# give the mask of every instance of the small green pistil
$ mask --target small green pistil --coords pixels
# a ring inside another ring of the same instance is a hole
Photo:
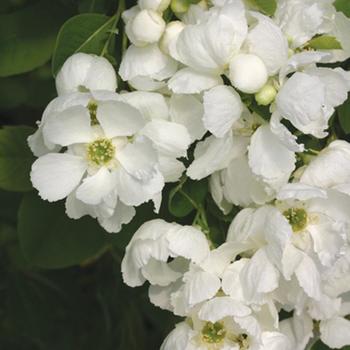
[[[114,157],[115,153],[115,148],[110,139],[99,139],[89,144],[87,150],[88,159],[93,163],[96,165],[105,165],[109,163]]]
[[[308,221],[307,213],[304,209],[300,208],[289,208],[289,209],[283,212],[283,214],[287,219],[292,227],[293,231],[294,232],[298,232],[304,229],[307,225],[307,219]]]
[[[202,331],[202,338],[204,342],[212,344],[215,343],[219,343],[224,339],[226,335],[226,331],[224,326],[222,323],[218,322],[213,323],[211,322],[207,322],[203,328]]]
[[[91,101],[90,101],[87,107],[89,107],[88,108],[90,115],[91,125],[98,125],[99,123],[96,116],[97,112],[97,107],[98,107],[96,103]]]

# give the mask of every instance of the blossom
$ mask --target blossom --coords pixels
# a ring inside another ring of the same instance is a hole
[[[92,90],[98,90],[115,91],[117,87],[117,79],[115,71],[113,67],[108,60],[103,57],[90,54],[80,53],[76,53],[69,57],[65,62],[58,73],[56,79],[56,88],[59,95],[75,92],[84,92]]]

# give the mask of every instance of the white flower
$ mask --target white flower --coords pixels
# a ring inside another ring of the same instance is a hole
[[[48,114],[42,127],[44,141],[64,148],[64,152],[58,153],[54,151],[38,158],[32,166],[31,179],[34,187],[37,188],[41,197],[50,201],[57,201],[70,195],[70,205],[66,205],[68,216],[77,217],[91,213],[95,217],[112,218],[121,202],[119,206],[120,213],[124,214],[131,219],[134,209],[127,211],[121,209],[121,205],[131,206],[138,205],[151,199],[156,200],[164,185],[164,179],[158,165],[158,154],[151,141],[144,136],[136,135],[145,125],[145,121],[137,109],[120,100],[117,94],[112,96],[116,99],[99,100],[93,99],[93,95],[87,94],[84,102],[69,106],[59,111]],[[91,210],[86,209],[86,205],[92,206]],[[72,200],[73,193],[77,201]]]
[[[209,254],[209,245],[203,233],[197,229],[191,226],[183,226],[173,223],[168,223],[163,220],[155,219],[144,224],[139,228],[132,238],[126,249],[126,253],[122,263],[123,281],[130,286],[140,286],[147,280],[153,285],[165,287],[176,281],[181,277],[183,272],[188,268],[188,261],[193,261],[198,263],[204,260]],[[169,262],[169,258],[174,259]]]
[[[205,303],[189,314],[187,320],[178,324],[175,329],[167,336],[161,347],[162,350],[213,350],[211,349],[223,350],[291,350],[289,341],[287,337],[280,333],[275,331],[260,331],[264,325],[260,325],[257,319],[251,313],[250,309],[228,297],[223,296],[217,297]]]
[[[311,67],[303,72],[298,72],[294,74],[286,81],[277,95],[276,100],[277,114],[283,118],[287,119],[298,129],[306,134],[310,134],[318,138],[324,138],[327,134],[328,122],[336,107],[340,105],[346,100],[349,89],[349,84],[341,69],[335,69]]]
[[[335,15],[335,9],[332,4],[333,0],[323,0],[319,1],[311,0],[279,0],[274,19],[281,28],[286,36],[289,40],[293,49],[301,46],[318,34],[328,33],[331,30]]]
[[[185,27],[184,23],[180,21],[173,21],[168,23],[166,27],[162,38],[160,42],[160,47],[164,53],[169,54],[173,57],[177,59],[176,48],[176,43],[177,39],[181,32]]]
[[[117,79],[115,71],[113,67],[108,60],[103,57],[90,54],[80,53],[76,53],[68,58],[63,65],[56,77],[56,88],[59,95],[75,92],[84,92],[92,90],[98,90],[115,91],[117,87]]]
[[[169,88],[176,93],[197,93],[220,84],[221,82],[220,74],[223,74],[233,55],[237,54],[247,34],[248,29],[244,5],[240,0],[233,2],[226,2],[222,7],[216,6],[206,12],[201,14],[201,21],[194,24],[189,24],[181,31],[176,41],[176,48],[174,58],[187,66],[176,73],[169,81]]]

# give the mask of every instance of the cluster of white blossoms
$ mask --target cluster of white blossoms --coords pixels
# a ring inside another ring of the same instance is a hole
[[[122,80],[128,83],[132,91],[116,93],[116,72],[105,58],[79,53],[67,59],[56,79],[58,95],[47,107],[36,133],[29,138],[29,146],[38,158],[32,166],[31,180],[42,198],[53,202],[66,198],[66,214],[75,220],[87,214],[93,217],[109,232],[117,232],[135,216],[135,207],[152,199],[156,212],[161,204],[162,190],[166,182],[177,182],[182,175],[197,180],[209,177],[210,195],[225,215],[239,208],[228,230],[225,243],[218,246],[211,242],[208,227],[186,226],[157,219],[144,223],[132,237],[122,263],[123,280],[132,288],[149,282],[149,298],[153,304],[184,318],[166,338],[161,350],[304,350],[318,338],[332,349],[350,344],[350,143],[330,137],[328,130],[335,109],[346,101],[350,88],[350,73],[333,65],[350,57],[350,19],[335,9],[332,0],[278,0],[274,16],[267,16],[256,10],[248,0],[216,0],[193,3],[177,0],[139,0],[137,5],[124,12],[125,31],[130,43],[122,59],[118,73]],[[324,148],[317,152],[302,143],[305,138],[322,142]],[[186,168],[182,161],[193,143],[194,147],[193,162]]]

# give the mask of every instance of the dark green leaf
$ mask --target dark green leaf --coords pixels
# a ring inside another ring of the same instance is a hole
[[[56,35],[61,24],[67,16],[62,7],[53,1],[48,1],[42,0],[13,13],[0,15],[0,76],[8,76],[29,71],[42,65],[50,59],[53,49]]]
[[[31,166],[34,160],[34,158],[27,144],[27,137],[35,131],[32,128],[24,126],[20,126],[16,127],[6,127],[0,130],[0,188],[11,191],[28,191],[32,189],[29,174]]]
[[[337,39],[335,37],[327,35],[321,35],[310,40],[308,44],[310,47],[316,50],[329,50],[342,49],[341,45]]]
[[[334,3],[335,8],[339,11],[343,12],[347,17],[350,17],[350,1],[348,0],[336,0]]]
[[[192,212],[195,208],[194,204],[198,205],[203,203],[207,193],[208,189],[207,180],[195,181],[188,179],[184,180],[186,181],[181,181],[177,186],[172,189],[169,195],[168,207],[171,214],[177,217],[182,217],[186,216]]]
[[[101,14],[105,13],[106,9],[106,0],[80,0],[79,3],[79,12],[82,13],[101,13]]]
[[[346,134],[350,134],[350,99],[348,99],[344,104],[339,107],[338,108],[338,115],[340,124],[343,130]]]
[[[77,264],[95,256],[104,249],[108,241],[105,233],[93,219],[86,217],[79,220],[73,220],[68,218],[64,210],[64,206],[61,202],[52,204],[42,201],[36,194],[32,193],[25,196],[21,205],[19,212],[18,230],[20,242],[24,255],[28,261],[34,265],[46,268],[60,268]]]
[[[266,14],[266,15],[273,16],[276,10],[277,6],[276,0],[248,0],[248,2],[253,8],[262,12]]]
[[[77,52],[82,52],[100,55],[102,52],[106,43],[109,39],[110,35],[110,31],[113,25],[114,17],[109,17],[99,14],[82,14],[69,19],[62,27],[58,35],[54,52],[52,64],[52,70],[54,75],[56,75],[60,68],[68,57]]]

